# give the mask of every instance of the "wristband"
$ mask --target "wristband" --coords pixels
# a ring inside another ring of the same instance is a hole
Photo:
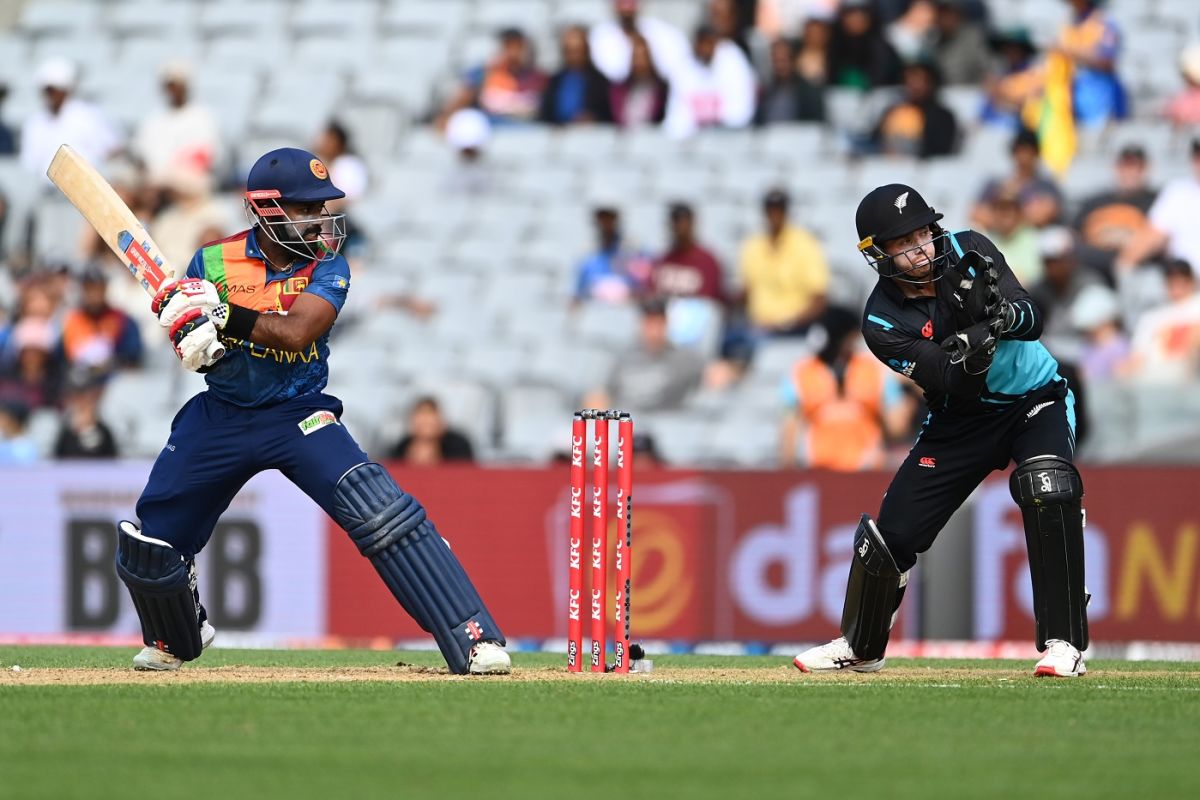
[[[228,304],[227,318],[222,328],[223,333],[233,338],[244,340],[249,340],[257,319],[261,313],[238,305]]]

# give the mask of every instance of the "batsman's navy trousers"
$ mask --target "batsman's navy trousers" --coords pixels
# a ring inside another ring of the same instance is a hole
[[[908,456],[895,475],[884,496],[876,524],[901,570],[909,570],[916,562],[918,554],[927,551],[948,519],[992,471],[1006,469],[1011,462],[1017,464],[1038,455],[1054,455],[1072,461],[1075,442],[1074,396],[1061,379],[1003,410],[990,414],[962,416],[936,412],[930,415]]]
[[[189,400],[175,416],[168,442],[157,458],[136,508],[145,535],[166,541],[187,558],[194,557],[207,543],[218,519],[244,484],[258,472],[276,468],[332,515],[334,489],[341,477],[353,466],[370,460],[339,421],[343,406],[337,398],[321,393],[311,393],[267,407],[250,409],[232,405],[204,391]]]

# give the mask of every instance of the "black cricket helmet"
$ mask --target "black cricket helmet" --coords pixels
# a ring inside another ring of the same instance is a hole
[[[916,190],[909,186],[897,183],[878,187],[867,194],[859,204],[856,214],[856,225],[860,240],[858,247],[869,265],[882,277],[894,278],[917,284],[928,283],[939,279],[945,270],[950,252],[948,236],[938,223],[944,216],[932,208]],[[896,267],[893,257],[888,255],[881,246],[884,242],[907,235],[927,226],[933,232],[935,251],[933,269],[927,277],[917,278],[905,276],[916,267],[900,270]]]

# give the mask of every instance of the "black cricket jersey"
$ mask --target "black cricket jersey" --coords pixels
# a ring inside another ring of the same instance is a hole
[[[1058,375],[1058,364],[1039,340],[1044,322],[1041,314],[996,247],[985,235],[968,230],[948,234],[952,262],[973,249],[992,259],[999,275],[998,286],[1002,296],[1013,305],[1018,315],[1013,329],[1001,336],[989,371],[979,375],[968,374],[961,364],[951,364],[949,354],[940,347],[941,341],[972,324],[965,314],[956,310],[949,281],[935,281],[936,297],[906,298],[892,279],[881,277],[866,304],[862,324],[863,337],[872,353],[896,372],[912,378],[922,389],[931,413],[946,412],[958,415],[973,415],[999,412],[1046,388],[1066,384]]]

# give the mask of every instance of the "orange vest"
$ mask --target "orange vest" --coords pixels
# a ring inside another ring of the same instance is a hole
[[[69,362],[75,362],[83,349],[96,339],[104,339],[113,351],[122,334],[126,319],[117,311],[109,309],[98,317],[93,317],[80,310],[74,310],[66,315],[63,321],[62,343],[64,354]]]
[[[852,471],[882,467],[884,462],[882,419],[882,397],[885,378],[882,367],[870,354],[856,353],[846,367],[844,385],[839,387],[834,371],[817,357],[810,357],[799,362],[793,370],[793,379],[800,398],[800,412],[806,424],[806,442],[810,466],[840,471]]]

